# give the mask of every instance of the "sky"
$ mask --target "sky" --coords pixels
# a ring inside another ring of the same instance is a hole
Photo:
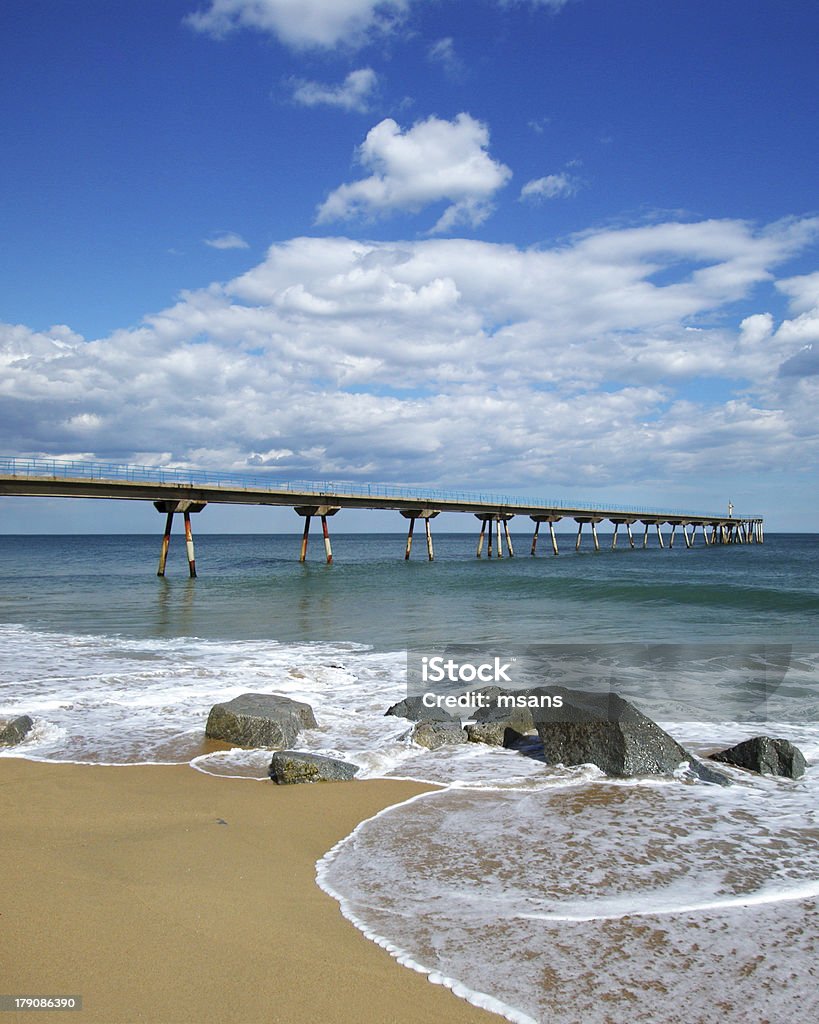
[[[819,531],[819,61],[819,4],[803,0],[262,0],[6,0],[0,6],[0,453],[264,473],[275,479],[368,481],[686,509],[764,514],[769,530]],[[0,507],[3,532],[158,530],[154,509],[132,503],[13,498]],[[291,510],[208,508],[199,530],[299,530]],[[402,528],[398,518],[343,512],[335,528]]]

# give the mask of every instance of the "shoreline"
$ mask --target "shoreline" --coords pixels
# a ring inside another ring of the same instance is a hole
[[[501,1020],[397,962],[343,918],[339,905],[316,885],[316,862],[363,820],[387,807],[433,788],[414,782],[384,780],[278,787],[270,782],[207,775],[186,765],[82,765],[4,758],[0,760],[0,819],[3,823],[0,869],[5,884],[0,913],[0,993],[7,995],[82,995],[84,1009],[68,1019],[105,1024],[199,1024],[206,1020],[227,1024],[312,1024],[318,1019],[339,1024],[370,1020],[385,1024],[477,1024]],[[4,1012],[4,1022],[54,1022],[54,1012]]]

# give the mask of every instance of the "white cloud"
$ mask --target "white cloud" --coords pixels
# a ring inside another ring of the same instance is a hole
[[[447,231],[458,224],[479,225],[491,212],[491,198],[512,176],[509,168],[491,158],[488,152],[489,134],[486,126],[465,113],[461,113],[452,121],[431,117],[404,131],[393,119],[385,119],[370,130],[358,153],[361,164],[374,172],[370,176],[335,189],[318,209],[317,223],[383,215],[402,210],[415,212],[430,204],[445,201],[450,203],[433,229],[433,233]]]
[[[370,68],[362,68],[353,71],[348,74],[341,85],[329,86],[314,81],[297,80],[292,83],[294,100],[302,105],[311,107],[321,105],[335,106],[348,111],[366,112],[378,80],[377,74]]]
[[[238,234],[234,232],[224,232],[212,238],[203,240],[205,245],[220,250],[241,249],[245,249],[249,248],[248,243]]]
[[[524,185],[519,196],[523,200],[539,200],[571,196],[577,193],[579,186],[578,181],[564,172],[548,175],[540,178],[531,180]]]
[[[453,37],[443,37],[430,44],[427,50],[427,57],[430,62],[441,66],[449,77],[458,80],[462,79],[465,73],[465,67],[455,48]]]
[[[374,33],[390,30],[409,6],[410,0],[210,0],[208,7],[187,16],[186,21],[193,29],[220,38],[238,29],[252,29],[273,35],[286,45],[298,49],[314,47],[331,48],[340,44],[361,45]]]
[[[819,321],[813,290],[819,275],[787,278],[778,285],[793,301],[793,315],[779,322],[762,307],[737,317],[735,304],[770,288],[776,270],[819,237],[819,220],[802,220],[757,229],[740,221],[706,221],[587,231],[555,247],[526,249],[459,238],[378,244],[343,238],[298,238],[272,247],[263,261],[234,280],[185,294],[174,305],[146,318],[140,327],[88,342],[63,326],[39,333],[22,326],[0,325],[0,427],[9,450],[235,468],[269,464],[277,474],[510,487],[551,494],[680,476],[770,471],[795,467],[815,473],[819,459],[819,369],[807,330]]]

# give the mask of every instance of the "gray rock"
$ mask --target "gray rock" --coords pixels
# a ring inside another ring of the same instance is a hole
[[[207,737],[248,748],[262,748],[283,749],[293,744],[302,728],[316,728],[316,723],[311,706],[280,695],[247,693],[223,704],[215,704],[210,712],[205,732]]]
[[[806,761],[800,750],[787,739],[759,736],[742,742],[710,756],[712,760],[742,768],[761,774],[797,779],[803,775],[806,767]]]
[[[467,734],[458,722],[445,722],[437,720],[424,720],[416,723],[412,730],[408,734],[414,743],[432,750],[447,745],[459,744],[467,742]]]
[[[0,746],[10,746],[17,745],[25,739],[33,727],[33,721],[29,715],[22,715],[10,720],[0,720]]]
[[[302,752],[285,750],[275,753],[272,758],[269,770],[270,777],[278,784],[288,784],[311,783],[325,781],[346,781],[351,779],[359,772],[359,767],[343,760]]]
[[[426,707],[423,702],[423,695],[411,695],[393,705],[385,712],[385,716],[393,716],[405,718],[411,721],[419,721],[424,720],[448,722],[460,722],[460,719],[450,714],[440,707]]]
[[[497,720],[478,721],[466,724],[465,728],[469,742],[478,742],[490,745],[507,747],[512,745],[520,739],[523,733],[517,729],[509,719],[495,719]]]
[[[644,775],[672,775],[683,762],[689,762],[691,774],[705,781],[729,784],[729,780],[700,763],[668,734],[629,702],[613,693],[590,693],[557,687],[542,691],[562,696],[562,707],[533,712],[545,759],[548,764],[562,763],[567,766],[593,763],[609,776],[624,777]]]

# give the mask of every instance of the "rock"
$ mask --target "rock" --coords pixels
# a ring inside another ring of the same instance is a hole
[[[445,745],[461,744],[467,742],[467,734],[458,722],[431,720],[423,720],[416,723],[408,734],[414,743],[427,748],[433,750]]]
[[[248,748],[264,748],[283,749],[293,744],[302,728],[315,728],[317,724],[311,706],[280,695],[248,693],[240,696],[226,703],[214,705],[210,712],[205,732],[208,737]]]
[[[461,722],[458,718],[449,714],[443,708],[425,706],[422,699],[423,695],[412,695],[393,705],[385,712],[385,716],[393,716],[405,718],[411,721],[419,721],[423,720],[449,722]]]
[[[803,775],[806,767],[806,761],[800,750],[786,739],[759,736],[742,742],[710,756],[713,760],[749,770],[760,774],[778,776],[796,779]]]
[[[287,784],[310,783],[325,781],[344,781],[352,779],[359,771],[359,767],[343,760],[302,752],[284,750],[273,754],[269,770],[270,777],[278,784]]]
[[[10,720],[4,720],[0,719],[0,746],[10,746],[17,745],[25,739],[33,727],[33,721],[29,715],[22,715]]]
[[[517,729],[509,719],[498,719],[465,724],[465,728],[468,740],[472,742],[478,742],[490,745],[507,747],[511,746],[520,739],[523,733]]]
[[[613,693],[590,693],[559,688],[536,688],[528,692],[562,696],[562,706],[533,712],[545,759],[548,764],[562,763],[567,766],[593,763],[609,776],[622,777],[645,775],[672,775],[683,762],[689,762],[692,774],[704,781],[730,783],[723,776],[701,764],[668,734],[629,702]]]

